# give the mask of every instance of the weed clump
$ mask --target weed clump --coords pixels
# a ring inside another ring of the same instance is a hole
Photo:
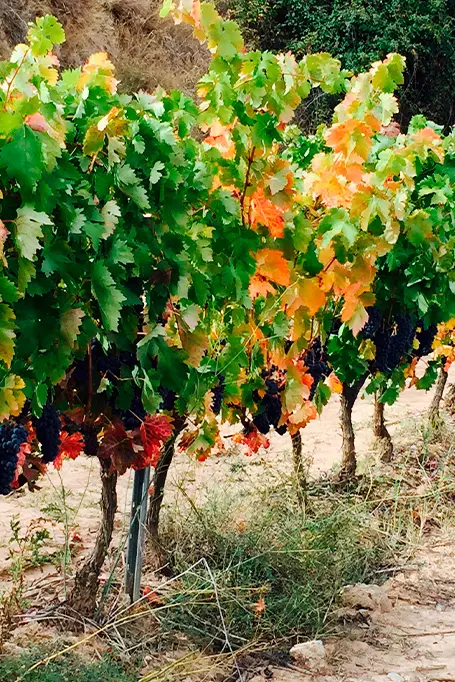
[[[173,605],[162,619],[162,627],[179,630],[196,639],[210,640],[223,647],[228,639],[232,647],[238,647],[254,638],[272,640],[304,633],[314,635],[323,629],[332,608],[345,584],[375,580],[376,570],[390,560],[390,550],[369,515],[369,506],[359,499],[340,496],[334,493],[312,496],[310,508],[305,511],[300,508],[291,485],[283,485],[265,493],[257,500],[249,500],[249,512],[237,495],[219,494],[212,496],[198,508],[192,507],[186,516],[169,517],[164,520],[162,544],[169,549],[169,558],[173,565],[174,574],[184,573],[174,594],[169,596],[168,603]]]

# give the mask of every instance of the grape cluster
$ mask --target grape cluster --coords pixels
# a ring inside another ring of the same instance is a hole
[[[18,454],[22,443],[26,442],[28,435],[27,430],[21,425],[10,423],[0,425],[0,495],[8,495],[11,491],[11,485],[15,477],[18,461]]]
[[[94,457],[98,455],[99,444],[98,437],[98,428],[94,425],[88,422],[84,422],[80,428],[84,441],[84,453],[90,457]]]
[[[162,401],[160,405],[160,409],[168,411],[173,411],[174,409],[177,397],[175,392],[170,389],[160,386],[158,390],[162,398]]]
[[[267,434],[272,426],[278,434],[284,435],[287,429],[286,425],[278,426],[282,413],[282,409],[281,394],[284,389],[283,377],[277,367],[273,366],[268,370],[263,372],[263,377],[266,391],[262,398],[257,391],[253,397],[259,405],[259,411],[253,418],[253,422],[257,429],[263,434]]]
[[[423,329],[422,322],[419,322],[419,329],[416,334],[416,338],[419,343],[418,349],[413,349],[413,355],[416,357],[423,357],[431,353],[434,339],[437,333],[437,325],[430,325],[427,329]]]
[[[215,414],[219,414],[221,410],[223,397],[225,388],[225,378],[222,374],[218,374],[218,382],[216,386],[212,390],[212,401],[211,405],[212,409]]]
[[[129,410],[121,410],[120,415],[126,430],[133,430],[139,428],[143,422],[146,416],[146,412],[143,406],[142,400],[141,389],[135,385],[133,397],[130,406]]]
[[[32,422],[35,429],[37,439],[41,445],[42,458],[45,463],[49,463],[54,461],[58,455],[60,443],[61,421],[59,414],[55,408],[51,403],[47,403],[44,407],[40,418],[33,417]]]
[[[366,309],[368,316],[368,321],[365,325],[362,330],[362,334],[363,338],[368,339],[373,339],[375,335],[380,329],[383,317],[381,310],[375,306],[371,306]]]
[[[306,351],[304,357],[304,361],[309,373],[313,378],[313,383],[310,390],[310,401],[314,396],[319,382],[325,378],[331,373],[331,369],[327,363],[326,348],[322,344],[320,338],[315,338],[311,345]]]
[[[376,348],[376,355],[374,363],[376,370],[383,373],[390,373],[410,354],[416,330],[409,315],[397,316],[394,324],[378,330],[374,336],[374,340]]]

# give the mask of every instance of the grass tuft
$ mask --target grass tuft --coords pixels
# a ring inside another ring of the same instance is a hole
[[[186,516],[168,517],[163,527],[163,544],[167,547],[175,573],[183,572],[204,557],[208,565],[201,564],[183,577],[173,595],[167,597],[173,607],[166,612],[160,625],[166,629],[182,631],[205,644],[212,641],[223,647],[228,639],[232,647],[238,647],[253,639],[274,640],[299,634],[315,635],[323,630],[329,614],[345,584],[375,580],[377,568],[383,568],[391,558],[390,548],[370,517],[368,504],[355,497],[343,497],[333,493],[313,496],[309,510],[301,511],[291,486],[283,485],[250,502],[249,514],[245,509],[244,500],[235,495],[215,494],[198,508],[192,507]]]

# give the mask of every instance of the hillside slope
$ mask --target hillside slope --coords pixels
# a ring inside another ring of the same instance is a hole
[[[208,60],[208,52],[194,40],[188,27],[182,26],[175,27],[172,22],[161,19],[158,15],[161,4],[160,0],[1,0],[0,5],[0,59],[8,58],[12,47],[17,43],[24,41],[27,30],[27,23],[38,15],[53,14],[64,24],[68,41],[57,51],[62,63],[66,67],[78,66],[93,52],[108,50],[117,68],[123,90],[153,89],[159,84],[167,90],[177,88],[190,93],[204,71]]]

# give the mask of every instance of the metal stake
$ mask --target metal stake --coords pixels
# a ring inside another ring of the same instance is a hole
[[[141,585],[142,559],[145,532],[145,525],[148,502],[148,491],[150,479],[150,468],[135,471],[133,486],[131,518],[128,538],[126,572],[125,579],[125,588],[126,594],[130,597],[132,602],[137,601],[141,595],[140,589]]]

